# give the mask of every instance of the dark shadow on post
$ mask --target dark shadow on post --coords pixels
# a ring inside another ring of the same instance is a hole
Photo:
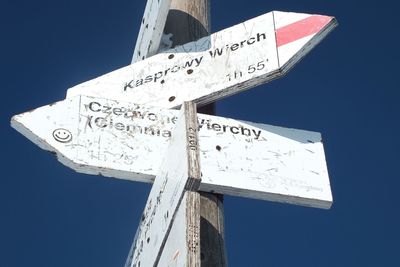
[[[201,267],[214,267],[227,266],[226,259],[226,255],[224,237],[224,227],[223,196],[221,195],[206,193],[201,192],[201,209],[200,232],[201,237],[200,241],[201,255]]]
[[[171,40],[172,42],[172,48],[191,42],[196,41],[204,37],[206,37],[210,34],[200,21],[195,18],[189,14],[180,10],[171,9],[168,14],[166,24],[164,30],[164,34],[172,34]],[[215,115],[215,104],[211,104],[198,108],[199,113],[211,115]],[[182,29],[187,26],[187,30]]]
[[[201,38],[208,36],[209,34],[206,28],[197,19],[186,13],[180,10],[173,10],[175,9],[169,11],[166,25],[164,29],[164,34],[172,34],[171,40],[173,44],[173,47],[178,46],[194,41],[196,41]],[[182,27],[186,27],[184,26],[189,25],[186,31],[182,31]]]

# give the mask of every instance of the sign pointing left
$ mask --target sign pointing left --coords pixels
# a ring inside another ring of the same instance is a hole
[[[62,163],[79,172],[91,174],[100,174],[112,177],[144,182],[152,182],[159,169],[177,120],[178,110],[148,107],[131,103],[83,96],[78,96],[28,112],[14,116],[12,120],[12,126],[42,148],[54,152]],[[199,125],[200,153],[202,165],[202,181],[200,187],[201,191],[211,192],[325,208],[329,208],[332,201],[329,179],[321,137],[319,133],[284,128],[235,120],[202,114],[198,114]]]

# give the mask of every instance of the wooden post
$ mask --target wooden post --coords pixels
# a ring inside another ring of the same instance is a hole
[[[166,25],[164,31],[165,34],[172,34],[171,39],[173,47],[197,40],[210,34],[210,4],[209,0],[172,0],[171,6],[168,15]],[[223,195],[218,195],[206,193],[201,193],[201,209],[200,235],[201,257],[201,266],[227,266],[226,253],[224,239],[224,222],[223,199]],[[214,115],[215,113],[215,105],[212,104],[199,109],[199,112]]]

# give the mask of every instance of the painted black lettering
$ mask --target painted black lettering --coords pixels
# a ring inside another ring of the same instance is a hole
[[[110,106],[103,106],[103,108],[102,113],[109,114],[111,114],[112,113],[111,108]]]
[[[235,51],[239,48],[239,44],[233,44],[230,49],[232,50],[230,51]]]
[[[197,67],[201,64],[203,57],[202,55],[200,58],[195,58],[196,63],[197,63],[196,67]]]
[[[257,131],[253,129],[254,130],[252,130],[255,135],[255,139],[258,140],[261,134],[261,130],[258,130],[258,133]]]
[[[190,60],[192,61],[187,61],[184,66],[184,68],[187,68],[192,66],[194,61],[195,60]]]
[[[239,132],[240,132],[238,127],[232,126],[231,125],[230,129],[233,134],[239,134]]]
[[[113,114],[117,116],[119,116],[123,114],[123,110],[120,108],[114,108],[113,110]]]
[[[97,102],[91,102],[89,105],[89,109],[94,112],[100,112],[101,108],[100,110],[101,104]],[[99,106],[95,109],[94,110],[94,105],[95,105]]]
[[[251,131],[247,128],[245,128],[241,127],[241,131],[242,135],[249,136],[251,135]]]
[[[247,42],[248,45],[251,45],[255,43],[256,39],[253,37],[251,37]]]
[[[135,81],[131,80],[130,82],[125,84],[124,89],[125,92],[128,88],[133,88],[132,83]]]
[[[264,33],[258,33],[257,36],[257,42],[260,42],[261,40],[261,38],[262,36],[264,41],[266,38],[266,34]]]
[[[148,83],[153,81],[153,76],[152,75],[148,75],[147,77],[146,75],[145,82],[143,83]]]
[[[209,52],[211,56],[211,57],[215,58],[217,55],[220,56],[223,54],[223,50],[221,47],[220,49],[216,48],[214,51],[213,53],[213,51],[209,51]]]
[[[221,129],[221,126],[218,124],[215,123],[213,124],[212,125],[213,130],[218,131],[222,130]]]
[[[140,79],[136,81],[136,87],[138,87],[142,85],[143,85],[143,79]]]
[[[154,76],[154,82],[158,82],[156,81],[161,78],[162,76],[163,78],[163,72],[159,71],[161,72],[156,73]]]
[[[178,66],[174,66],[171,70],[171,72],[175,73],[180,70],[180,67]]]

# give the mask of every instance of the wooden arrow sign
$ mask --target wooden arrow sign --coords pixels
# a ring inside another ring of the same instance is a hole
[[[160,263],[164,249],[166,256],[171,246],[176,248],[180,255],[179,260],[184,262],[178,266],[199,266],[200,258],[199,242],[200,230],[200,196],[194,196],[198,205],[192,205],[193,193],[185,197],[186,190],[197,190],[200,184],[200,172],[196,109],[194,104],[186,102],[181,110],[168,148],[163,158],[163,162],[153,184],[127,261],[125,267],[142,266],[172,266],[169,262],[167,265],[164,258]],[[168,240],[180,247],[170,245],[164,247]],[[173,224],[180,226],[170,234]],[[176,259],[179,255],[171,255],[171,259]],[[179,206],[181,206],[179,214],[177,214]],[[189,234],[193,229],[195,233]],[[191,262],[196,264],[187,264]]]
[[[160,166],[178,116],[178,111],[144,106],[130,103],[84,96],[78,96],[13,117],[12,126],[42,148],[56,153],[59,161],[81,173],[97,174],[143,182],[152,182]],[[327,169],[321,137],[319,133],[284,128],[235,120],[214,116],[198,114],[198,123],[202,172],[202,182],[199,190],[219,193],[326,208],[330,207],[332,200]]]
[[[336,20],[332,17],[274,11],[213,34],[212,35],[165,52],[78,85],[68,90],[67,97],[79,95],[84,95],[124,101],[128,100],[136,103],[169,108],[179,106],[185,101],[194,101],[199,105],[203,105],[272,80],[283,75],[329,33],[336,25]]]

